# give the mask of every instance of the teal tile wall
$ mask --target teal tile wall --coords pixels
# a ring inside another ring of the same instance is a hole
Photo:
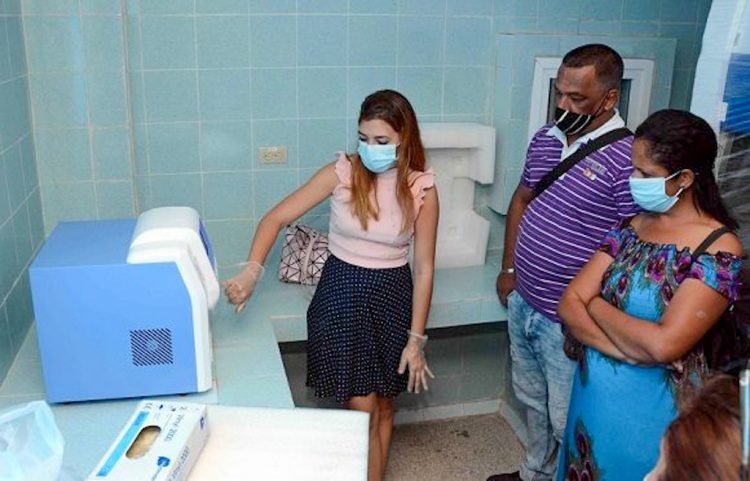
[[[504,132],[499,141],[523,131],[518,122],[528,109],[529,62],[534,52],[558,51],[596,37],[649,50],[656,39],[673,39],[677,49],[673,68],[659,78],[669,106],[686,107],[709,0],[563,0],[381,0],[374,2],[355,0],[127,0],[20,0],[24,13],[32,113],[34,120],[46,233],[61,219],[129,216],[163,203],[182,202],[198,208],[212,226],[254,225],[268,205],[305,180],[312,171],[331,159],[334,151],[353,147],[357,109],[365,94],[380,88],[397,88],[411,99],[422,121],[476,121],[495,125]],[[246,254],[242,243],[213,233],[221,265],[236,263]],[[475,204],[493,223],[491,248],[499,248],[503,220],[487,210],[488,189],[479,189]],[[282,165],[263,164],[258,157],[259,146],[285,145],[289,159]],[[518,146],[500,144],[499,156],[518,155]],[[499,40],[526,35],[523,45]],[[325,208],[315,210],[312,216],[326,216]],[[19,63],[18,55],[10,54],[9,64]],[[7,25],[9,36],[21,26]],[[242,193],[238,178],[248,182]]]
[[[407,94],[423,121],[474,121],[495,125],[502,133],[497,156],[518,156],[518,147],[504,139],[526,137],[520,119],[527,111],[524,86],[530,84],[529,58],[541,50],[563,51],[593,38],[629,48],[635,54],[663,58],[665,43],[675,49],[674,64],[657,76],[659,106],[687,107],[710,0],[329,0],[5,0],[0,3],[0,133],[3,160],[0,175],[8,187],[0,202],[0,242],[14,243],[15,258],[3,251],[0,267],[18,275],[2,282],[6,300],[0,319],[0,375],[6,353],[3,342],[25,330],[16,328],[11,314],[23,313],[22,302],[6,303],[10,295],[23,287],[26,248],[16,248],[20,206],[29,220],[28,234],[32,252],[60,220],[130,217],[153,206],[182,203],[199,209],[205,218],[222,266],[228,266],[244,258],[252,230],[268,207],[306,179],[338,150],[354,148],[357,110],[364,96],[377,88],[395,88]],[[489,189],[479,188],[475,208],[493,221],[490,250],[500,249],[504,218],[488,210]],[[288,158],[286,164],[263,164],[258,157],[259,147],[284,144]],[[324,227],[327,208],[316,208],[305,220]]]
[[[118,0],[21,0],[28,72],[30,108],[34,126],[34,141],[39,171],[39,180],[45,231],[47,235],[62,219],[95,219],[131,217],[135,214],[135,196],[129,99],[130,95],[125,76],[126,56],[123,17]],[[155,47],[148,52],[157,59],[160,51]]]
[[[29,113],[29,80],[26,59],[36,62],[42,59],[37,52],[24,52],[22,16],[14,2],[5,2],[0,8],[0,381],[4,378],[20,347],[32,322],[31,302],[28,284],[28,266],[43,240],[42,208],[32,134],[32,125]],[[47,58],[53,64],[55,59]],[[47,27],[36,25],[43,29]]]
[[[498,129],[498,168],[501,175],[496,176],[495,187],[480,186],[475,197],[475,208],[491,222],[489,250],[502,250],[505,218],[487,207],[506,206],[519,179],[526,148],[527,127],[534,56],[560,56],[575,46],[592,42],[606,43],[617,49],[623,56],[654,59],[656,68],[651,105],[652,111],[667,107],[688,109],[689,105],[695,68],[701,45],[702,36],[711,0],[607,0],[594,2],[583,0],[494,0],[495,55],[494,74],[493,125]]]
[[[348,0],[270,2],[255,0],[243,1],[196,2],[194,8],[180,1],[160,2],[131,0],[125,13],[128,81],[130,86],[135,152],[134,188],[139,211],[178,200],[199,208],[206,221],[222,266],[230,265],[245,258],[252,231],[242,229],[255,225],[273,204],[306,180],[315,170],[333,159],[335,151],[354,148],[358,107],[366,95],[382,87],[403,90],[412,100],[422,120],[471,120],[492,123],[493,31],[492,1],[393,1],[363,2]],[[258,156],[259,147],[285,145],[288,159],[284,164],[265,164]],[[328,209],[324,206],[311,212],[306,220],[324,227]]]

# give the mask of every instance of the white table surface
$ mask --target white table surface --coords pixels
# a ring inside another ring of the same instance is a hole
[[[336,481],[364,481],[367,477],[368,434],[368,416],[364,413],[352,411],[324,409],[284,409],[236,407],[217,405],[208,405],[209,434],[206,444],[188,478],[189,481],[275,480]]]

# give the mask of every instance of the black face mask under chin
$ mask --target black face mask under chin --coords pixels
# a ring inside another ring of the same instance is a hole
[[[579,114],[557,107],[555,111],[555,124],[560,131],[566,135],[575,135],[583,131],[593,120],[604,112],[603,107],[605,99],[603,100],[601,105],[594,114]]]

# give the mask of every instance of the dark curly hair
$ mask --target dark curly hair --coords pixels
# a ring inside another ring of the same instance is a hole
[[[636,130],[634,139],[646,141],[649,157],[672,173],[687,169],[695,173],[695,180],[692,186],[695,194],[694,201],[697,208],[733,230],[738,229],[738,223],[732,218],[722,200],[713,171],[717,153],[717,141],[715,133],[706,121],[690,112],[670,109],[653,112]]]

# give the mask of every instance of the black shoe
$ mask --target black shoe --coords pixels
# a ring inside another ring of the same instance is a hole
[[[510,473],[498,474],[488,477],[486,481],[521,481],[520,475],[518,471]]]

